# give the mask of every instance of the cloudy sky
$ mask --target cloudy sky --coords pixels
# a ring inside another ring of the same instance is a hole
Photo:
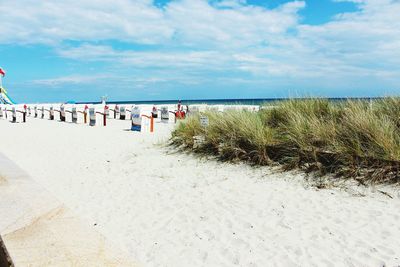
[[[374,96],[400,93],[400,0],[308,0],[304,1],[282,0],[156,0],[62,0],[39,1],[35,0],[0,0],[0,66],[8,72],[3,81],[11,96],[18,102],[85,100],[97,101],[103,94],[114,100],[249,98],[299,96]]]

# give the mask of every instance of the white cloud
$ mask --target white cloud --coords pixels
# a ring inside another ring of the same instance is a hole
[[[345,14],[337,16],[336,20],[330,22],[319,26],[300,25],[298,39],[311,50],[315,57],[320,58],[326,62],[332,62],[332,68],[342,65],[363,71],[369,75],[379,74],[383,72],[400,73],[400,1],[386,0],[362,0],[357,2],[361,3],[359,12]]]
[[[159,68],[172,72],[173,67],[184,73],[198,73],[210,71],[238,71],[252,75],[249,79],[276,77],[285,77],[303,79],[319,79],[326,76],[332,79],[381,79],[395,84],[400,82],[400,0],[336,0],[356,3],[358,11],[336,15],[332,21],[321,25],[306,25],[301,23],[298,13],[305,5],[306,1],[292,1],[273,9],[257,6],[249,5],[243,0],[208,1],[204,0],[176,0],[159,9],[149,0],[124,0],[104,1],[96,0],[66,1],[1,0],[0,5],[0,14],[2,14],[2,26],[0,30],[0,43],[44,43],[54,47],[60,56],[75,60],[103,61],[115,67],[119,66],[135,68]],[[119,39],[129,43],[155,44],[158,48],[142,51],[116,49],[110,45],[97,45],[96,41]],[[74,47],[65,46],[64,40],[77,40],[82,44]]]
[[[225,55],[212,51],[165,52],[151,51],[132,51],[128,50],[122,51],[115,50],[110,46],[100,46],[88,44],[83,45],[78,47],[57,49],[57,53],[62,57],[76,60],[105,61],[111,64],[114,63],[142,68],[155,67],[192,67],[201,66],[206,64],[210,67],[213,65],[223,65],[226,61]]]
[[[97,0],[82,0],[78,2],[71,0],[58,1],[12,0],[1,0],[0,5],[0,14],[2,14],[2,25],[0,33],[0,43],[37,43],[56,44],[64,40],[94,41],[116,39],[134,43],[161,44],[176,42],[187,45],[223,45],[227,47],[241,45],[253,45],[265,40],[272,34],[283,33],[289,28],[297,24],[297,11],[305,5],[303,1],[294,1],[272,10],[260,7],[244,5],[243,1],[232,0],[213,5],[204,0],[187,0],[173,1],[162,9],[157,7],[149,0],[115,0],[111,1]],[[221,5],[229,8],[221,8]]]
[[[238,3],[227,9],[221,9],[211,5],[207,2],[202,0],[183,0],[170,3],[167,7],[165,13],[168,20],[175,30],[174,36],[179,43],[188,46],[199,47],[199,46],[208,48],[215,47],[226,49],[240,49],[259,45],[272,39],[277,35],[285,34],[287,30],[297,25],[298,16],[296,12],[304,6],[304,2],[300,1],[291,2],[280,7],[272,10],[260,7],[245,5]]]
[[[116,39],[146,43],[156,43],[170,37],[173,32],[164,22],[164,16],[161,10],[153,6],[151,1],[141,0],[136,1],[124,0],[103,1],[99,0],[82,0],[78,2],[71,0],[58,1],[14,0],[1,0],[0,5],[0,13],[2,17],[2,26],[0,32],[0,43],[42,43],[53,44],[65,40],[89,40]]]
[[[47,88],[59,88],[65,86],[88,85],[98,85],[96,86],[104,85],[108,87],[118,86],[119,87],[135,87],[140,88],[150,84],[159,84],[173,82],[178,82],[181,84],[197,84],[202,81],[197,77],[193,79],[184,76],[162,77],[155,77],[151,75],[144,75],[140,77],[132,77],[114,74],[110,73],[111,74],[96,74],[74,75],[60,76],[52,78],[44,79],[36,79],[28,81],[29,82],[20,83],[19,86],[27,86],[31,85],[36,86],[44,86]]]
[[[269,58],[255,50],[251,53],[242,52],[222,53],[219,51],[191,51],[169,52],[147,51],[148,52],[128,51],[119,51],[115,50],[110,46],[97,46],[85,44],[83,46],[67,49],[62,49],[58,51],[59,55],[70,59],[90,61],[100,61],[107,62],[111,67],[133,67],[137,69],[149,69],[158,68],[170,70],[175,69],[184,72],[194,73],[204,71],[243,71],[260,75],[287,75],[296,71],[294,66],[284,62],[278,62]]]
[[[103,81],[111,77],[112,76],[108,75],[101,74],[99,75],[74,75],[59,77],[47,79],[40,79],[29,81],[34,85],[38,85],[42,86],[55,87],[62,85],[90,84],[97,82]]]
[[[115,60],[116,57],[122,57],[123,55],[115,51],[111,46],[99,45],[92,45],[87,43],[81,45],[77,47],[61,47],[57,49],[57,53],[62,57],[67,58],[79,60],[79,59],[86,60],[99,60],[104,61],[111,60]]]

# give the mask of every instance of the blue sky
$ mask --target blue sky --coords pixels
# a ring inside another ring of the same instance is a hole
[[[61,1],[1,0],[2,25],[0,32],[0,66],[8,72],[3,81],[11,96],[18,102],[67,101],[97,101],[103,95],[108,95],[110,100],[193,99],[216,98],[250,98],[300,96],[328,96],[332,97],[398,95],[400,90],[400,0],[308,0],[304,1],[272,0],[211,0],[181,0],[177,1],[123,0],[106,1],[102,0]]]

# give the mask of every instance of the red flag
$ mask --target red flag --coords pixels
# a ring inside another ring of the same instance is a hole
[[[5,72],[1,67],[0,70],[0,74],[3,78],[4,77],[6,73]]]

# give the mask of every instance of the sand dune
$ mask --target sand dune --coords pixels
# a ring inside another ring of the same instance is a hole
[[[198,158],[173,151],[164,145],[174,124],[155,123],[155,134],[129,132],[130,122],[110,120],[107,127],[95,127],[28,118],[27,124],[13,124],[0,119],[1,138],[0,151],[9,157],[67,206],[79,214],[90,226],[95,228],[144,266],[400,266],[400,198],[394,189],[390,189],[392,198],[373,190],[362,188],[353,189],[366,195],[362,196],[338,189],[318,190],[305,184],[302,173],[281,174],[268,168],[254,168],[242,164],[236,165]]]

